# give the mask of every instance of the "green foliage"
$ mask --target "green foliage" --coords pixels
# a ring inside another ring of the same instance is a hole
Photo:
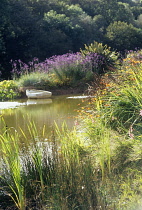
[[[107,28],[109,24],[114,22],[115,21],[122,21],[130,23],[134,20],[134,18],[131,10],[129,4],[123,3],[121,1],[113,0],[109,0],[109,4],[106,0],[101,0],[100,2],[99,0],[99,5],[97,6],[98,14],[100,15],[104,14],[103,15],[105,22],[105,29]]]
[[[110,46],[111,46],[118,51],[124,51],[125,49],[130,50],[135,50],[133,49],[141,47],[140,41],[142,34],[142,32],[131,24],[128,24],[124,22],[119,21],[110,24],[107,29],[106,37],[108,38]]]
[[[19,97],[18,86],[16,82],[12,80],[5,80],[1,82],[0,83],[0,100],[14,99],[15,98]]]
[[[85,43],[91,42],[94,37],[93,32],[93,23],[92,18],[85,13],[80,7],[79,5],[70,5],[63,3],[59,6],[61,6],[58,12],[51,10],[47,13],[44,16],[45,23],[46,27],[55,28],[61,31],[68,37],[66,38],[71,40],[72,48],[69,46],[68,45],[70,51],[71,50],[76,51]],[[60,54],[62,53],[58,53],[56,54]],[[55,43],[55,38],[54,41]],[[48,22],[48,26],[47,24]]]
[[[142,28],[142,15],[140,14],[137,18],[137,20],[135,22],[137,27]]]
[[[93,24],[93,28],[94,30],[92,31],[93,35],[93,40],[92,40],[89,42],[87,43],[89,44],[95,40],[95,41],[100,43],[103,42],[105,43],[104,38],[105,30],[106,20],[102,14],[98,14],[92,17]]]
[[[141,15],[142,11],[142,6],[138,5],[133,5],[135,6],[131,7],[131,11],[132,11],[135,18],[137,21],[138,16]]]
[[[128,54],[126,59],[124,59],[123,64],[121,68],[122,69],[117,71],[117,78],[115,74],[116,73],[111,73],[109,79],[108,74],[105,78],[108,83],[109,80],[110,84],[104,83],[104,87],[106,88],[106,92],[104,92],[105,96],[101,95],[100,99],[98,100],[102,101],[102,108],[101,106],[102,113],[104,113],[107,118],[107,122],[110,127],[116,130],[120,133],[124,133],[128,135],[129,137],[134,138],[134,136],[138,136],[141,135],[141,117],[142,99],[141,95],[142,87],[142,73],[141,68],[142,70],[141,59],[141,51],[135,52],[133,52],[133,51]],[[111,82],[110,83],[110,78],[112,78]]]
[[[49,13],[44,14],[44,20],[53,27],[58,28],[64,27],[69,24],[69,18],[65,16],[67,15],[63,14],[57,14],[57,12],[52,10],[48,12]]]
[[[32,87],[38,89],[49,90],[50,88],[54,88],[59,86],[63,86],[62,85],[63,82],[59,80],[55,74],[51,74],[38,72],[34,72],[32,73],[31,73],[24,75],[21,76],[20,79],[17,80],[17,83],[19,87]]]
[[[131,210],[135,206],[139,206],[139,202],[141,201],[141,196],[138,195],[142,193],[142,191],[137,192],[137,187],[140,189],[141,187],[136,186],[137,181],[141,178],[142,170],[140,169],[141,161],[142,161],[141,154],[141,145],[142,147],[141,138],[141,133],[138,140],[134,139],[125,135],[120,134],[112,130],[109,125],[109,120],[108,109],[104,106],[106,105],[105,101],[102,101],[102,98],[98,98],[97,100],[92,99],[95,105],[94,112],[92,110],[92,115],[89,114],[87,118],[85,114],[85,136],[91,148],[93,157],[94,163],[98,171],[97,177],[99,177],[98,184],[97,194],[98,198],[99,206],[103,207],[109,205],[109,208],[121,209],[125,206],[127,210],[127,205]],[[110,98],[103,99],[110,103]],[[122,124],[118,125],[118,130],[121,129]],[[134,183],[133,187],[130,183]],[[129,181],[127,180],[129,176]],[[102,182],[99,180],[102,179]],[[136,179],[133,177],[137,177]],[[100,199],[99,194],[101,197]]]
[[[74,87],[82,84],[85,82],[88,82],[93,81],[93,76],[94,78],[93,72],[89,71],[83,71],[83,66],[81,64],[77,64],[75,65],[69,65],[68,67],[66,66],[60,69],[61,68],[55,68],[54,70],[57,77],[60,82],[61,80],[63,87],[64,85],[66,86],[70,86]]]
[[[134,17],[133,12],[132,12],[129,4],[118,2],[118,6],[117,17],[114,18],[114,21],[118,21],[127,22],[129,24],[134,22]]]

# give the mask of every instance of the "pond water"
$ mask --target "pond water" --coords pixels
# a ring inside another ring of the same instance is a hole
[[[69,128],[70,128],[74,126],[75,122],[75,118],[78,114],[77,110],[81,109],[81,107],[86,105],[87,101],[85,96],[79,96],[65,95],[63,96],[52,96],[51,98],[47,99],[30,100],[28,99],[19,100],[11,102],[0,102],[0,132],[4,131],[6,127],[9,128],[13,128],[17,130],[18,131],[21,127],[24,132],[27,132],[27,124],[33,120],[35,124],[38,129],[42,129],[44,125],[45,125],[48,132],[52,131],[55,120],[59,127],[60,127],[65,120]],[[4,120],[5,123],[3,123],[3,118]]]

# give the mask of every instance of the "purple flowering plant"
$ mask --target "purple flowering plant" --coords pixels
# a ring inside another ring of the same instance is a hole
[[[102,65],[104,65],[104,57],[100,55],[97,53],[90,53],[85,56],[84,56],[79,52],[75,53],[68,53],[61,55],[55,55],[51,57],[46,59],[42,62],[40,62],[38,58],[35,58],[31,61],[26,64],[19,59],[14,61],[11,60],[12,68],[12,74],[14,79],[22,77],[24,75],[29,75],[32,73],[43,73],[47,75],[54,74],[55,74],[58,79],[65,82],[64,84],[67,83],[72,83],[82,79],[91,80],[92,80],[94,72],[98,73],[100,68],[102,68]]]

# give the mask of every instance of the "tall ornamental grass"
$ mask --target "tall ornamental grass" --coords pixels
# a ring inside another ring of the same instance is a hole
[[[2,135],[0,135],[0,142],[1,150],[0,152],[2,157],[1,164],[1,176],[0,174],[1,182],[1,196],[8,195],[13,200],[15,204],[18,209],[24,210],[26,205],[25,200],[25,195],[24,180],[21,174],[22,172],[22,167],[20,159],[20,150],[18,144],[18,136],[16,132],[12,135],[9,134],[9,131],[7,131]],[[2,169],[3,167],[3,171]]]
[[[142,202],[141,198],[142,194],[142,187],[141,182],[142,172],[141,168],[142,158],[142,151],[141,153],[142,143],[141,141],[142,135],[141,123],[142,119],[142,103],[141,92],[142,84],[141,80],[142,78],[141,71],[142,73],[141,59],[138,55],[142,53],[137,51],[137,55],[135,58],[135,51],[133,55],[128,55],[123,61],[121,69],[113,73],[107,73],[102,79],[103,86],[106,87],[102,90],[99,90],[95,98],[91,99],[92,102],[88,106],[80,115],[81,122],[85,111],[84,124],[85,122],[84,130],[85,130],[84,134],[92,149],[92,155],[94,158],[95,169],[97,169],[97,185],[97,200],[102,209],[142,209]]]
[[[92,158],[93,164],[94,169],[96,173],[96,192],[98,204],[102,209],[126,209],[124,210],[133,209],[141,209],[142,205],[141,199],[142,193],[141,177],[142,175],[141,165],[142,161],[142,154],[141,150],[142,146],[141,138],[141,134],[132,136],[133,135],[129,135],[129,128],[125,129],[125,133],[120,132],[122,124],[117,125],[117,129],[115,130],[110,126],[109,117],[110,112],[106,108],[103,103],[102,99],[98,99],[93,101],[95,109],[86,110],[86,115],[84,125],[84,134],[91,152],[90,154]]]
[[[141,130],[142,102],[142,97],[141,93],[142,87],[142,65],[141,60],[137,59],[135,59],[129,55],[125,60],[124,58],[123,64],[121,68],[117,73],[110,75],[115,79],[108,81],[110,82],[106,84],[106,88],[104,92],[104,95],[101,96],[101,100],[103,101],[103,108],[108,116],[109,125],[116,130],[121,132],[128,133],[132,137],[134,133],[139,136],[139,132]],[[117,79],[115,75],[115,74],[117,74]],[[108,74],[106,79],[109,77]]]

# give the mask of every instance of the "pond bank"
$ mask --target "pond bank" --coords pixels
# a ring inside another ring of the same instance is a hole
[[[88,95],[88,87],[86,84],[85,86],[73,87],[69,87],[55,88],[57,89],[53,88],[49,88],[48,91],[52,92],[52,95],[64,95],[77,94],[81,94],[81,95],[83,94]],[[26,89],[36,89],[35,87],[31,86],[27,87],[21,87],[19,90],[22,98],[25,98],[26,96]]]

